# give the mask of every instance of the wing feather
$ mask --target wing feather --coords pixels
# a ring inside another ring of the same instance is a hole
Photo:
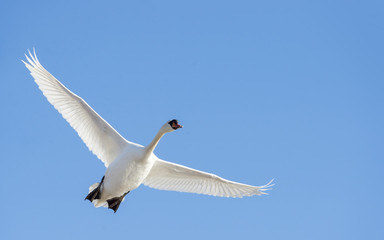
[[[28,63],[22,61],[29,70],[39,88],[47,99],[59,112],[63,117],[76,131],[80,137],[91,151],[104,163],[106,167],[113,161],[126,145],[131,143],[126,140],[102,118],[81,98],[69,90],[43,67],[39,62],[34,52],[33,56],[29,51],[29,56],[25,55]]]
[[[269,190],[268,188],[272,186],[272,181],[263,186],[253,186],[235,182],[224,179],[216,175],[200,171],[177,164],[158,159],[154,164],[154,165],[150,172],[144,181],[143,184],[149,187],[164,190],[195,193],[217,196],[224,197],[238,197],[267,194],[263,191]]]

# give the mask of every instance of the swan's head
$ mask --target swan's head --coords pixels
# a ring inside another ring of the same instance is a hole
[[[178,120],[174,119],[170,121],[169,120],[168,125],[173,129],[171,130],[176,130],[183,127],[183,126],[178,123]]]
[[[146,147],[149,150],[147,151],[153,152],[153,151],[160,140],[163,136],[164,134],[172,132],[180,128],[182,128],[182,124],[181,126],[176,119],[175,119],[168,121],[163,125],[150,144]]]
[[[162,127],[160,131],[164,133],[167,133],[172,132],[180,128],[182,128],[182,127],[178,122],[176,119],[172,119],[174,120],[167,121]]]

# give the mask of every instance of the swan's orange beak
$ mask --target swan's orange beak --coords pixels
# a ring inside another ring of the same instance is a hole
[[[172,128],[176,130],[176,129],[181,128],[184,126],[180,125],[175,121],[173,122],[172,123]]]

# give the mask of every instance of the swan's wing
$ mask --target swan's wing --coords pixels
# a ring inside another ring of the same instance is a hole
[[[145,185],[155,189],[186,192],[210,195],[224,197],[238,197],[267,194],[263,192],[268,189],[268,187],[272,186],[271,182],[263,186],[253,186],[235,182],[224,179],[213,174],[208,173],[189,168],[181,165],[165,161],[158,159],[143,183]]]
[[[62,115],[72,127],[76,130],[78,134],[87,146],[105,165],[107,167],[115,158],[126,145],[131,143],[126,140],[102,118],[81,98],[73,93],[62,84],[40,64],[35,53],[33,56],[30,52],[30,59],[27,55],[26,57],[29,63],[23,62],[27,68],[28,68],[40,89],[49,101]]]

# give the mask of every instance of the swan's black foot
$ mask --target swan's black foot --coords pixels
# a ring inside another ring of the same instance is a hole
[[[128,191],[128,192],[119,197],[115,197],[111,199],[107,200],[108,206],[108,208],[113,210],[115,212],[117,211],[121,203],[124,198],[130,191]]]
[[[103,182],[105,176],[104,175],[101,181],[98,186],[99,187],[97,187],[92,191],[88,194],[84,200],[88,200],[92,202],[95,199],[100,199],[101,197],[101,193],[100,189]]]

